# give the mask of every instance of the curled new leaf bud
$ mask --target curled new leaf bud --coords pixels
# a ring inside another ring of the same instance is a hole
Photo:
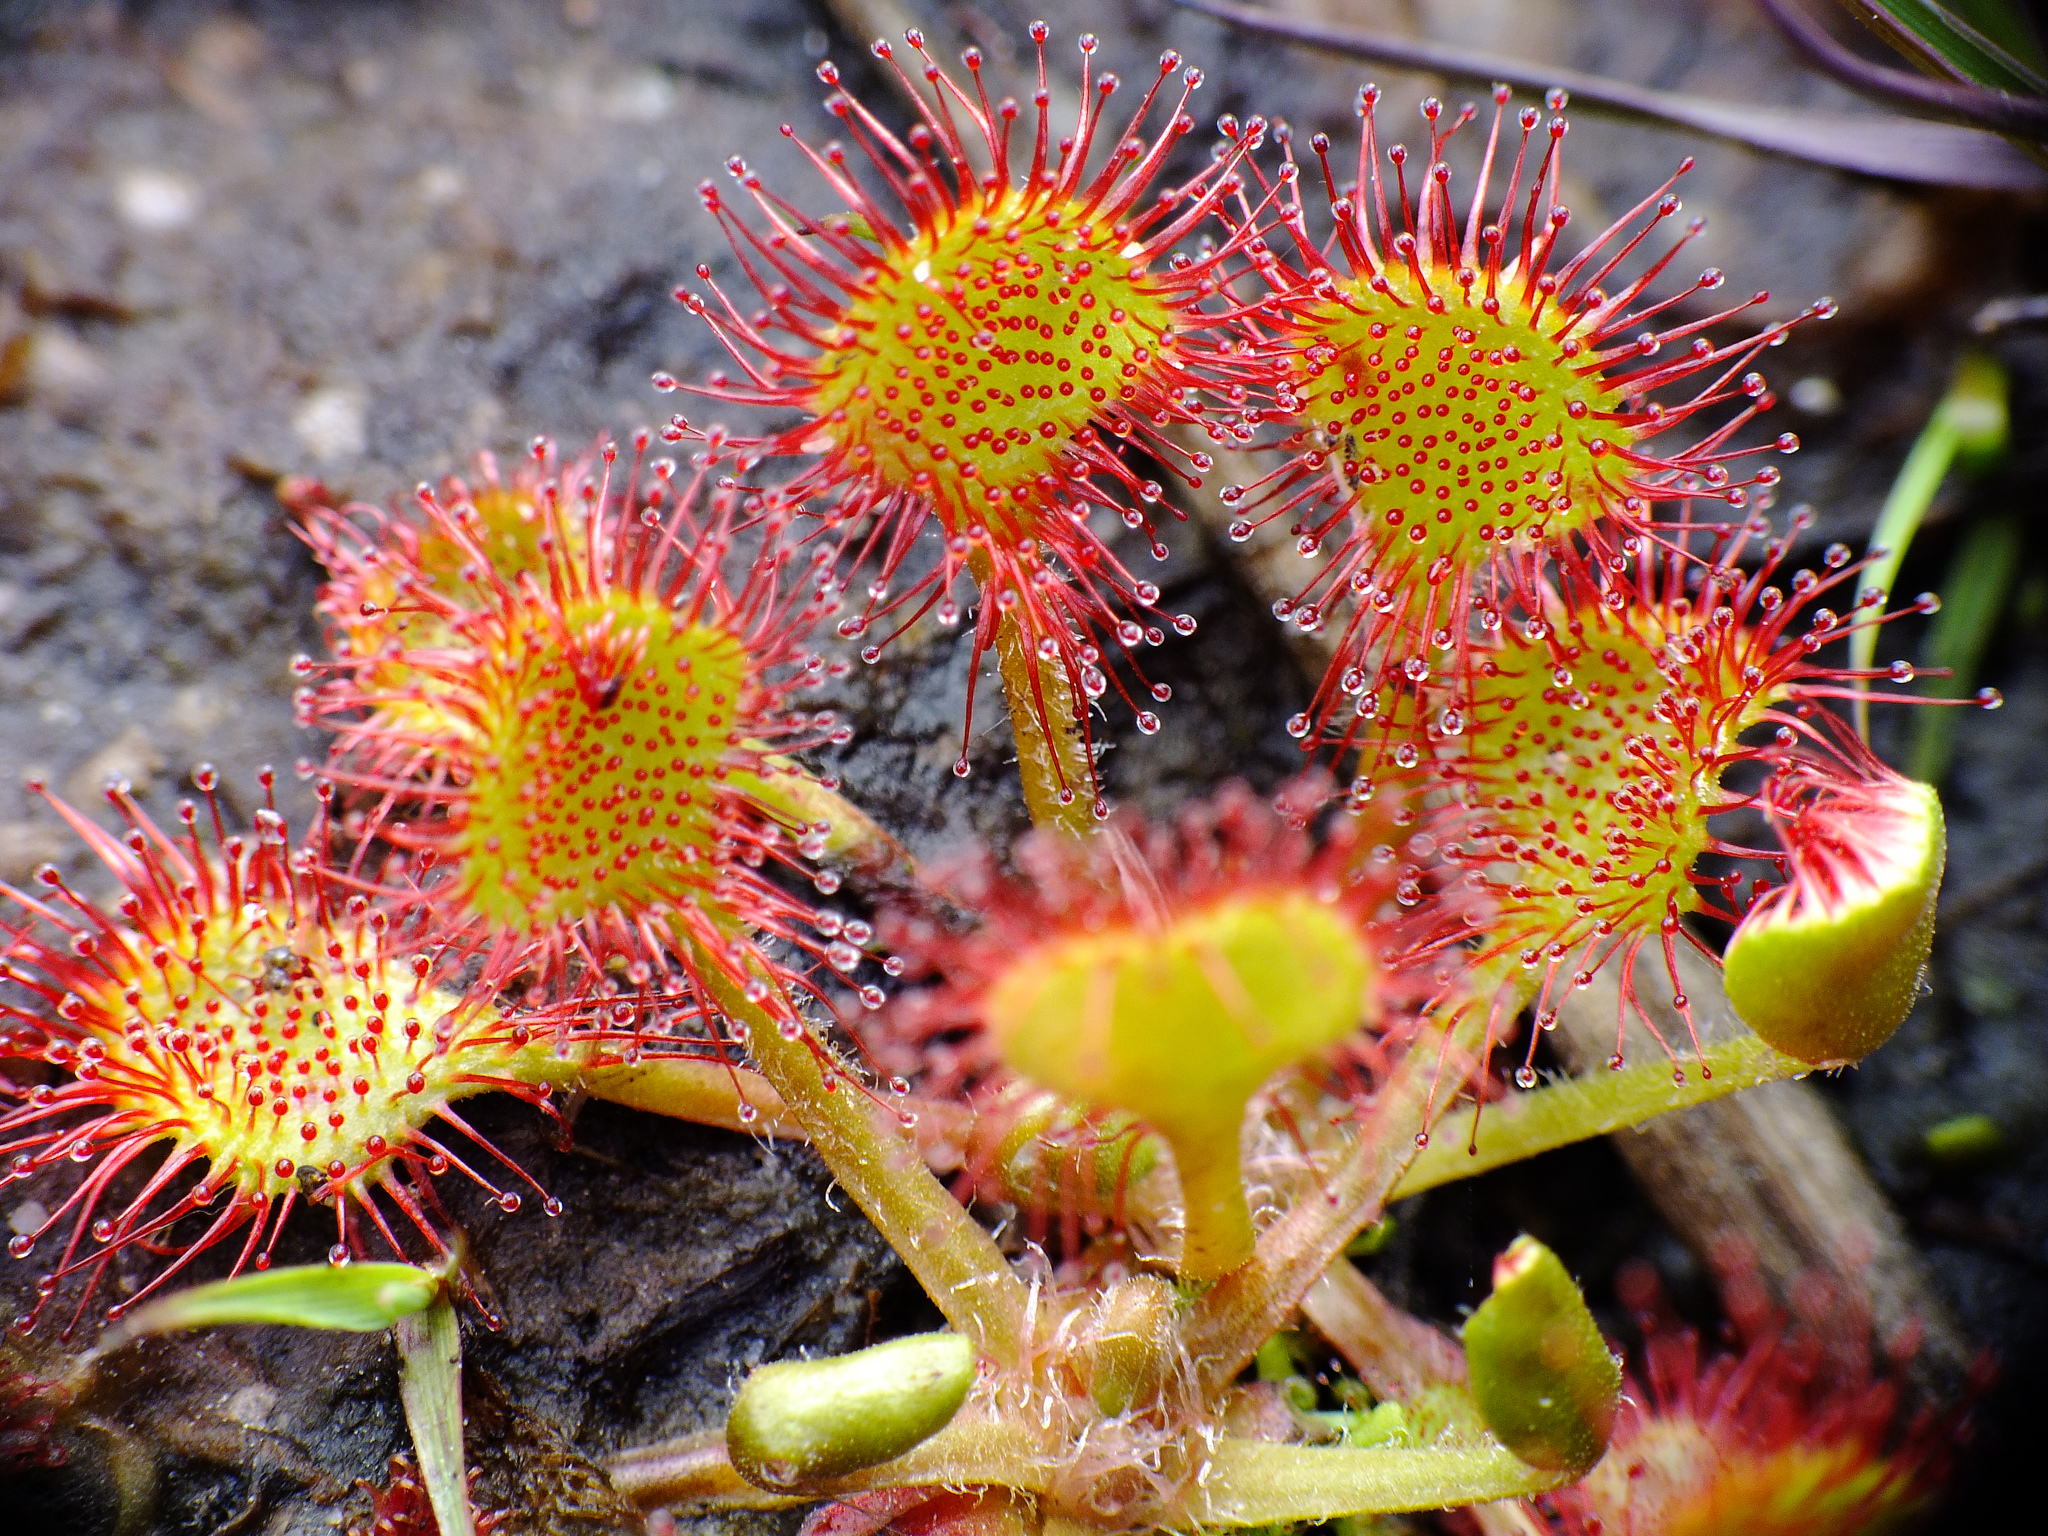
[[[984,1113],[1003,1128],[996,1149],[993,1169],[1001,1195],[1022,1205],[1044,1200],[1059,1187],[1076,1185],[1088,1208],[1112,1208],[1124,1187],[1144,1181],[1158,1164],[1162,1143],[1127,1112],[1115,1110],[1090,1114],[1064,1102],[1056,1095],[1035,1091],[1022,1084],[1009,1084]],[[1013,1116],[1005,1120],[1008,1101],[1017,1101]]]
[[[1788,848],[1793,879],[1749,912],[1726,948],[1725,977],[1730,1003],[1760,1036],[1779,1050],[1817,1064],[1858,1060],[1886,1041],[1910,1012],[1929,953],[1946,847],[1942,810],[1933,788],[1887,772],[1873,783],[1835,783],[1800,779],[1770,786],[1765,802]]]
[[[965,1336],[945,1332],[910,1336],[832,1359],[780,1362],[758,1368],[743,1384],[727,1421],[727,1448],[733,1465],[750,1482],[780,1491],[844,1475],[894,1459],[945,1427],[962,1404],[974,1380],[974,1349]]]
[[[1096,1406],[1107,1417],[1116,1418],[1156,1400],[1175,1360],[1174,1303],[1172,1286],[1157,1277],[1138,1274],[1110,1285],[1097,1299],[1075,1346],[1075,1357]]]
[[[1531,1236],[1521,1236],[1495,1260],[1492,1295],[1468,1318],[1463,1330],[1473,1396],[1488,1427],[1510,1451],[1531,1465],[1579,1477],[1599,1461],[1606,1449],[1621,1388],[1621,1373],[1577,1287],[1555,1254]]]

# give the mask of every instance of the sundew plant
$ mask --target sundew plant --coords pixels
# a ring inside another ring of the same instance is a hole
[[[333,504],[305,481],[287,499],[322,567],[326,655],[300,659],[299,718],[329,734],[314,823],[294,834],[270,803],[234,829],[207,766],[172,828],[111,786],[119,833],[48,797],[105,869],[100,897],[50,867],[0,894],[0,1179],[39,1192],[43,1218],[8,1245],[39,1277],[17,1333],[74,1335],[175,1287],[203,1254],[258,1273],[289,1221],[328,1221],[333,1265],[427,1264],[496,1319],[437,1184],[473,1180],[522,1221],[551,1220],[551,1196],[462,1116],[467,1097],[509,1093],[556,1122],[583,1096],[810,1146],[923,1287],[947,1326],[833,1359],[778,1361],[740,1381],[722,1432],[625,1454],[613,1479],[640,1508],[816,1506],[818,1527],[1005,1533],[1264,1528],[1477,1506],[1482,1529],[1600,1531],[1872,1530],[1927,1497],[1927,1435],[1891,1445],[1892,1399],[1814,1383],[1776,1335],[1702,1368],[1694,1341],[1662,1338],[1634,1390],[1558,1256],[1526,1236],[1496,1257],[1490,1293],[1455,1338],[1393,1308],[1346,1259],[1418,1161],[1512,1137],[1491,1167],[1761,1082],[1852,1064],[1885,1044],[1919,991],[1947,849],[1936,793],[1879,760],[1845,710],[1910,678],[1853,659],[1891,614],[1881,552],[1810,547],[1806,514],[1778,514],[1766,349],[1834,311],[1824,297],[1769,325],[1684,263],[1680,167],[1608,227],[1581,237],[1564,205],[1565,103],[1422,104],[1424,146],[1394,144],[1378,89],[1364,90],[1355,147],[1254,116],[1201,125],[1201,71],[1169,51],[1151,79],[1123,83],[1039,23],[1031,100],[990,99],[979,54],[942,67],[916,29],[873,50],[915,111],[860,100],[831,63],[818,69],[836,141],[797,141],[813,184],[776,187],[740,154],[700,194],[734,254],[676,294],[731,356],[722,371],[653,381],[687,410],[629,439],[479,461],[393,508]],[[1173,703],[1143,655],[1194,627],[1146,576],[1196,494],[1216,499],[1237,542],[1277,523],[1303,559],[1277,621],[1332,642],[1312,707],[1289,722],[1302,772],[1274,799],[1233,782],[1150,821],[1108,803],[1098,753],[1120,733],[1173,730]],[[817,757],[852,731],[813,697],[912,630],[962,626],[997,665],[1032,832],[916,871]],[[1537,1052],[1564,999],[1613,967],[1621,1001],[1606,1071],[1546,1084]],[[1313,1384],[1285,1363],[1305,1307],[1351,1371]],[[392,1529],[432,1528],[409,1469],[378,1506]],[[1778,1478],[1801,1478],[1802,1524],[1762,1526]],[[1686,995],[1682,950],[1719,970],[1721,997]]]

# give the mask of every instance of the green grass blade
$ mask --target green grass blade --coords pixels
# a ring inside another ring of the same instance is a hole
[[[1868,0],[1850,7],[1853,12],[1877,11],[1882,17],[1874,23],[1881,31],[1891,31],[1901,40],[1909,38],[1933,60],[1938,60],[1963,77],[1988,88],[2024,95],[2048,96],[2048,64],[2044,64],[2040,45],[2023,13],[2009,0],[1952,0],[1947,6],[1932,0]]]
[[[219,1324],[263,1323],[360,1332],[381,1331],[430,1305],[442,1291],[442,1279],[428,1271],[402,1263],[355,1263],[343,1266],[319,1265],[289,1267],[248,1274],[171,1293],[136,1310],[108,1336],[107,1347],[144,1335]]]
[[[442,1536],[476,1536],[468,1495],[464,1453],[461,1396],[461,1349],[459,1328],[453,1305],[444,1299],[423,1313],[402,1318],[393,1330],[401,1358],[401,1397],[421,1474]]]
[[[1959,362],[1953,382],[1910,451],[1884,504],[1869,547],[1884,552],[1866,569],[1859,587],[1877,587],[1888,599],[1904,556],[1951,466],[1961,459],[1966,469],[1982,473],[2003,455],[2008,433],[2007,382],[2002,366],[1984,354],[1966,353]],[[1874,658],[1878,627],[1864,624],[1849,637],[1849,666],[1857,670],[1869,669]],[[1868,702],[1858,697],[1854,711],[1858,734],[1868,740]]]
[[[1951,676],[1932,680],[1931,695],[1940,698],[1967,698],[2016,576],[2023,546],[2022,530],[2017,517],[2004,516],[1979,523],[1969,534],[1957,554],[1941,590],[1942,606],[1930,629],[1922,655],[1926,669],[1947,669]],[[1953,750],[1957,712],[1949,707],[1918,710],[1906,772],[1924,782],[1938,784],[1947,772]]]
[[[2036,25],[2020,0],[1946,0],[1946,10],[2019,64],[2048,77],[2048,55],[2044,55]]]

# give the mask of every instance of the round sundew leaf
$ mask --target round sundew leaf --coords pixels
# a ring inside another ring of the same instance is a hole
[[[974,1379],[974,1349],[967,1337],[942,1331],[907,1337],[830,1359],[780,1362],[759,1367],[744,1382],[727,1419],[726,1440],[732,1464],[744,1477],[762,1487],[779,1490],[841,1476],[894,1459],[947,1426],[964,1401]]]
[[[1303,892],[1285,891],[1230,899],[1155,930],[1134,928],[1062,938],[1026,954],[990,990],[984,1014],[1004,1061],[1024,1075],[1085,1103],[1130,1109],[1180,1144],[1200,1138],[1225,1138],[1233,1150],[1247,1099],[1278,1069],[1311,1057],[1351,1032],[1364,1018],[1371,967],[1363,938],[1344,914]]]
[[[1492,1295],[1466,1320],[1462,1335],[1470,1370],[1471,1391],[1487,1426],[1512,1453],[1534,1466],[1578,1475],[1594,1466],[1606,1450],[1622,1385],[1621,1373],[1577,1287],[1554,1252],[1525,1234],[1495,1259]]]
[[[1912,1008],[1929,953],[1946,850],[1945,824],[1933,787],[1902,779],[1883,787],[1883,820],[1857,833],[1853,878],[1836,865],[1826,888],[1795,860],[1795,879],[1784,899],[1758,907],[1747,916],[1727,945],[1724,959],[1726,994],[1739,1016],[1773,1047],[1817,1065],[1858,1061],[1889,1039]]]
[[[27,1178],[61,1160],[100,1166],[40,1227],[15,1233],[8,1252],[25,1259],[47,1236],[66,1246],[57,1274],[21,1325],[29,1329],[69,1273],[85,1272],[79,1318],[113,1255],[133,1245],[167,1257],[210,1247],[252,1223],[258,1229],[242,1252],[259,1273],[222,1292],[201,1289],[152,1317],[151,1328],[217,1321],[281,1321],[321,1327],[382,1328],[409,1302],[375,1294],[376,1268],[266,1276],[261,1227],[298,1200],[334,1203],[337,1260],[360,1251],[358,1221],[391,1235],[374,1201],[401,1160],[430,1178],[462,1165],[426,1129],[458,1099],[499,1088],[527,1096],[576,1074],[582,1047],[499,1013],[479,988],[466,993],[444,987],[446,951],[405,954],[388,918],[323,858],[323,837],[294,846],[282,817],[266,806],[254,812],[253,836],[222,835],[211,856],[193,833],[174,844],[123,794],[113,802],[131,830],[118,845],[54,795],[46,799],[99,852],[123,890],[111,914],[74,895],[88,927],[17,928],[9,959],[59,999],[48,1022],[0,1001],[0,1017],[31,1023],[45,1060],[71,1074],[0,1108],[0,1138],[15,1178]],[[109,1198],[107,1179],[154,1147],[162,1156],[141,1195]],[[397,1190],[392,1196],[434,1242],[427,1215]],[[503,1211],[517,1210],[521,1194],[491,1187]],[[193,779],[210,796],[218,778],[203,764]]]
[[[909,250],[877,268],[846,309],[844,327],[807,372],[813,381],[805,407],[821,426],[805,450],[864,456],[865,471],[890,488],[923,488],[950,528],[966,517],[1001,519],[1004,503],[988,490],[1029,501],[1041,476],[1062,472],[1069,442],[1110,403],[1125,399],[1139,372],[1158,373],[1162,340],[1182,318],[1155,281],[1135,272],[1114,231],[1066,208],[1052,219],[1036,195],[999,188],[941,228],[918,227]]]
[[[1339,286],[1344,295],[1309,307],[1292,322],[1327,347],[1328,361],[1305,382],[1306,415],[1329,458],[1334,486],[1347,500],[1365,498],[1373,510],[1372,537],[1392,560],[1411,560],[1418,571],[1442,555],[1466,561],[1491,548],[1536,547],[1576,532],[1615,508],[1614,470],[1600,460],[1633,447],[1638,432],[1617,417],[1617,386],[1586,367],[1581,342],[1562,342],[1540,326],[1482,317],[1472,310],[1432,312],[1422,301],[1413,278],[1393,268],[1376,279],[1353,278]],[[1408,305],[1397,311],[1373,296],[1372,281],[1385,281]]]
[[[207,898],[144,922],[124,943],[123,953],[169,952],[167,965],[131,963],[80,975],[76,994],[97,1026],[90,1087],[93,1098],[136,1123],[160,1123],[166,1136],[203,1150],[210,1166],[245,1194],[271,1199],[306,1190],[309,1178],[363,1186],[445,1105],[511,1073],[544,1072],[549,1046],[526,1040],[492,1007],[421,979],[402,956],[364,925],[321,922],[311,902],[270,899],[231,906],[226,880],[217,875]]]
[[[1593,603],[1569,616],[1506,625],[1471,679],[1467,727],[1455,770],[1466,784],[1466,854],[1486,858],[1485,875],[1499,899],[1500,920],[1487,929],[1483,961],[1525,968],[1517,984],[1538,985],[1540,959],[1614,952],[1609,935],[1653,936],[1667,916],[1695,911],[1702,904],[1691,874],[1710,842],[1708,819],[1721,800],[1720,763],[1768,702],[1768,695],[1743,684],[1743,632],[1720,628],[1686,636],[1683,612],[1641,604],[1618,611]],[[1551,632],[1562,631],[1572,643],[1553,655]]]
[[[720,626],[680,622],[656,601],[621,596],[572,604],[563,616],[572,644],[564,649],[550,631],[536,629],[488,691],[487,725],[460,830],[464,897],[494,921],[520,931],[583,918],[612,904],[636,911],[681,899],[710,883],[717,851],[720,771],[742,722],[749,661],[743,640]]]

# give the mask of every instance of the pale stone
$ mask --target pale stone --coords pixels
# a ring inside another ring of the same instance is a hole
[[[367,447],[366,410],[367,403],[363,390],[353,385],[331,385],[315,388],[304,397],[290,424],[295,435],[319,463],[330,464],[360,457]]]
[[[188,227],[196,218],[200,204],[200,190],[193,180],[167,170],[137,167],[122,174],[114,185],[114,205],[118,216],[130,227],[149,233],[170,232]]]

